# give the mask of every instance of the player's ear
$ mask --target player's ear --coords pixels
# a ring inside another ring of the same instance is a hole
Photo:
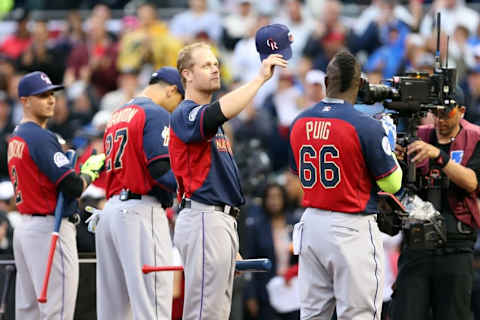
[[[184,82],[187,82],[191,81],[192,77],[192,73],[191,70],[187,69],[183,69],[181,73],[182,77],[187,81]]]

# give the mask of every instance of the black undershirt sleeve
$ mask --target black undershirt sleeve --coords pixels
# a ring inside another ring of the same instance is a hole
[[[154,180],[157,180],[170,170],[170,162],[168,158],[164,159],[159,159],[155,161],[154,161],[148,165],[148,169],[151,176]]]
[[[219,126],[220,126],[228,120],[222,112],[220,107],[220,103],[217,101],[208,106],[205,110],[204,119],[204,132],[206,136],[211,136],[217,132]]]
[[[72,173],[68,174],[60,183],[58,187],[58,190],[62,192],[67,196],[71,198],[79,198],[81,195],[83,191],[83,179],[78,175],[72,172]]]

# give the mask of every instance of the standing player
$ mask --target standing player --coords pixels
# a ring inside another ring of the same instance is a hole
[[[114,113],[106,128],[104,136],[107,202],[96,230],[97,276],[97,305],[98,319],[130,319],[133,311],[134,319],[170,319],[173,293],[173,273],[167,272],[143,275],[141,271],[143,264],[158,265],[169,265],[172,261],[172,247],[167,218],[163,209],[172,205],[172,200],[176,187],[176,182],[170,168],[168,149],[170,112],[174,110],[183,98],[183,89],[179,73],[172,67],[163,67],[153,74],[148,85],[140,94]]]
[[[174,242],[182,257],[185,275],[185,295],[183,319],[211,319],[222,320],[229,319],[235,263],[238,252],[238,238],[235,219],[244,200],[239,180],[238,168],[233,158],[231,148],[221,125],[242,111],[249,103],[263,84],[273,76],[274,66],[286,67],[287,63],[279,54],[273,54],[264,60],[257,77],[243,86],[225,95],[217,101],[212,102],[212,94],[220,88],[219,63],[209,46],[203,43],[196,43],[182,49],[179,55],[177,65],[186,89],[186,98],[172,115],[171,125],[170,150],[172,169],[178,181],[178,194],[182,209],[176,223],[174,237]]]
[[[327,97],[315,106],[301,113],[291,126],[290,141],[292,154],[291,167],[298,175],[304,192],[303,206],[307,208],[300,223],[295,226],[294,246],[299,255],[299,279],[301,306],[301,319],[330,319],[336,305],[338,320],[355,319],[380,319],[382,302],[383,274],[383,254],[382,241],[375,217],[377,206],[376,194],[379,187],[386,192],[394,193],[400,189],[402,173],[390,148],[387,136],[380,122],[364,115],[353,108],[358,93],[360,81],[360,67],[354,56],[344,50],[334,56],[328,65],[326,83]]]
[[[18,87],[18,95],[23,106],[24,116],[20,124],[15,130],[8,146],[8,166],[10,177],[15,189],[16,204],[22,220],[15,230],[13,243],[15,260],[17,270],[16,287],[16,319],[28,320],[49,319],[73,319],[78,285],[79,269],[76,242],[76,230],[74,224],[65,218],[62,222],[50,276],[47,304],[38,304],[37,299],[41,291],[45,273],[45,262],[48,256],[51,234],[54,229],[54,214],[58,192],[63,192],[69,204],[75,200],[91,182],[98,177],[98,172],[103,165],[104,155],[92,156],[86,161],[79,176],[75,174],[57,139],[56,135],[45,128],[48,120],[54,113],[56,99],[53,91],[64,88],[59,85],[53,85],[45,73],[37,71],[26,75],[20,81]],[[72,214],[70,206],[66,205],[63,213],[65,217]]]

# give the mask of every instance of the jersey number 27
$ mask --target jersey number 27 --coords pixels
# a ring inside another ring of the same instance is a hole
[[[120,169],[123,167],[122,162],[122,157],[125,150],[125,147],[128,141],[128,128],[121,128],[116,130],[114,136],[111,132],[107,135],[105,140],[106,146],[106,157],[105,166],[107,172],[112,170],[112,158],[114,158],[113,165],[113,169]],[[114,143],[119,142],[119,145],[115,152],[112,154]]]
[[[332,160],[327,160],[339,158],[339,150],[333,145],[323,145],[318,151],[311,145],[302,145],[299,154],[299,177],[303,187],[309,189],[313,188],[319,180],[323,187],[329,189],[337,187],[341,179],[341,171],[338,165]]]

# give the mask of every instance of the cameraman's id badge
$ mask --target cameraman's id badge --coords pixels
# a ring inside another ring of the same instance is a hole
[[[301,221],[294,225],[293,236],[292,234],[293,242],[293,253],[294,255],[298,255],[301,253],[302,241],[303,227],[304,223],[305,222]]]

